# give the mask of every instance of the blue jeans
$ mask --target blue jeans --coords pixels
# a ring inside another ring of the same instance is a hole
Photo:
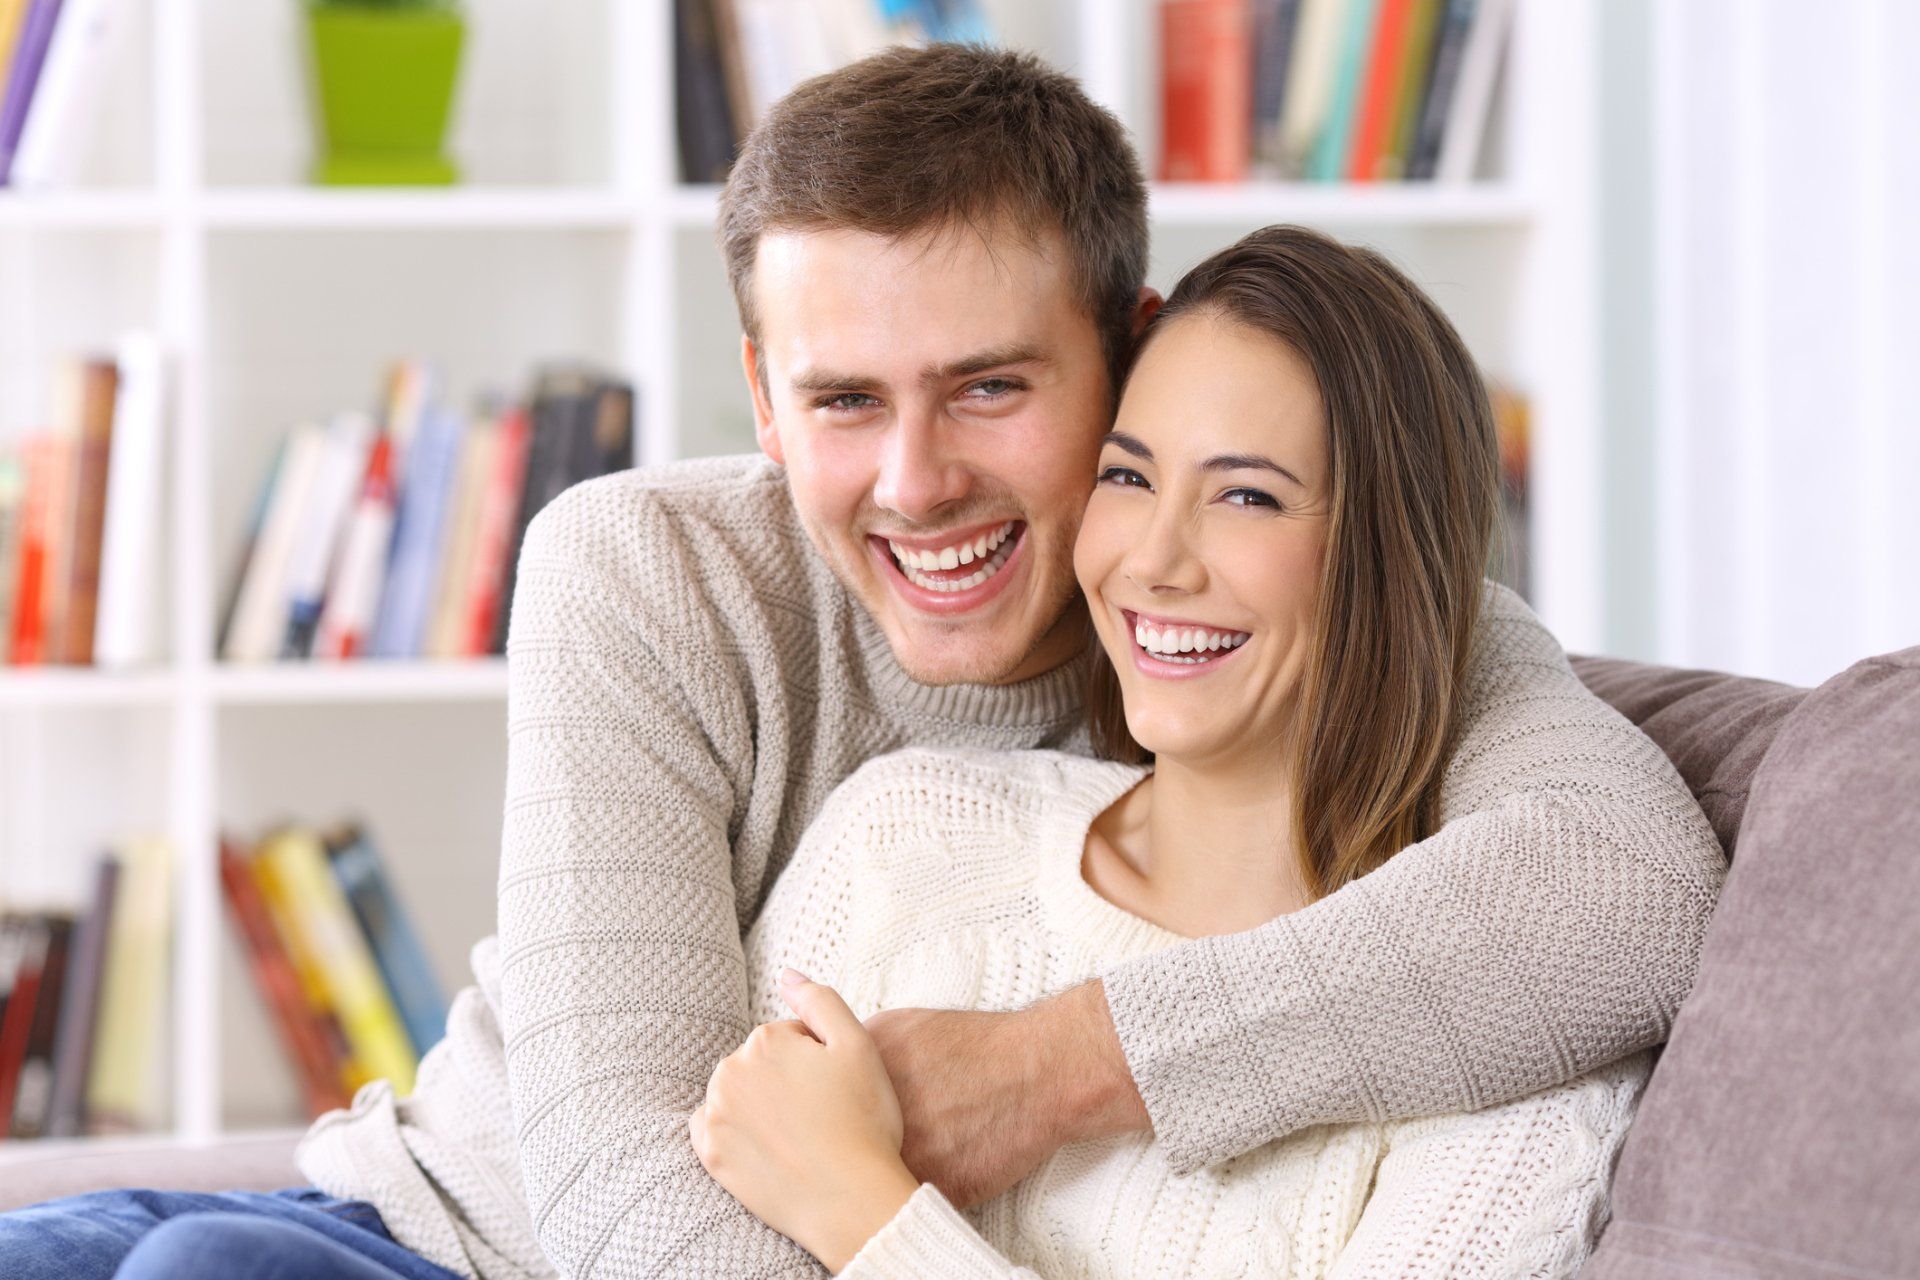
[[[338,1199],[310,1186],[267,1192],[196,1193],[141,1189],[107,1190],[48,1201],[0,1215],[0,1275],[10,1280],[312,1280],[460,1280],[457,1275],[396,1244],[374,1206],[362,1201]]]

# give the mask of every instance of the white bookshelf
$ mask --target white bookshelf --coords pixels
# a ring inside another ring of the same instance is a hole
[[[298,1120],[297,1095],[231,935],[217,883],[215,833],[223,826],[248,835],[281,816],[320,821],[355,813],[369,820],[450,992],[467,982],[466,948],[491,929],[505,760],[505,674],[503,662],[304,664],[229,669],[214,659],[214,621],[252,497],[277,437],[295,421],[367,402],[387,361],[408,353],[435,360],[459,401],[485,386],[518,392],[540,358],[584,356],[631,377],[641,393],[637,462],[741,449],[751,441],[732,304],[711,235],[716,190],[675,182],[670,0],[468,0],[470,31],[452,147],[468,178],[455,190],[337,191],[302,186],[308,150],[297,6],[246,0],[145,0],[130,31],[99,145],[79,186],[52,194],[0,193],[0,435],[28,429],[43,411],[53,359],[140,326],[159,331],[173,359],[167,535],[168,662],[149,672],[0,670],[0,902],[80,904],[93,855],[119,832],[164,830],[178,851],[171,1057],[172,1129],[185,1139]],[[1276,221],[1304,221],[1387,249],[1435,293],[1489,369],[1523,387],[1534,406],[1535,598],[1569,649],[1602,640],[1589,0],[1522,0],[1496,122],[1499,143],[1487,180],[1468,186],[1156,187],[1152,282],[1165,290],[1185,267],[1240,233]],[[1149,167],[1158,151],[1151,0],[1057,0],[1004,7],[1006,35],[1074,71],[1133,128]]]

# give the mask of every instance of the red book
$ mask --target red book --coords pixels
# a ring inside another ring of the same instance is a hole
[[[1172,182],[1232,182],[1246,180],[1251,160],[1252,68],[1251,6],[1248,0],[1162,0],[1160,7],[1162,92],[1163,98],[1161,180]]]
[[[27,440],[23,449],[25,488],[20,518],[18,561],[11,635],[6,637],[8,661],[16,665],[33,665],[43,661],[46,624],[48,549],[53,511],[53,493],[59,482],[59,442],[50,436],[40,435]]]
[[[220,873],[228,905],[242,933],[256,983],[273,1016],[286,1051],[298,1071],[309,1116],[350,1104],[341,1064],[323,1030],[317,1024],[242,851],[224,836],[220,843]]]
[[[490,653],[504,593],[508,560],[516,551],[512,544],[531,439],[531,420],[525,407],[516,405],[501,417],[493,474],[488,477],[477,516],[478,524],[465,594],[467,623],[461,652],[472,657]]]
[[[46,951],[47,931],[39,921],[22,918],[11,922],[10,927],[21,932],[16,940],[21,950],[11,993],[5,1004],[4,1017],[0,1017],[0,1138],[9,1131],[16,1089],[26,1052],[30,1029],[33,1025]]]
[[[1401,68],[1405,58],[1405,45],[1411,33],[1413,0],[1381,0],[1359,99],[1359,111],[1345,175],[1351,181],[1372,181],[1377,175],[1379,163],[1390,145]]]

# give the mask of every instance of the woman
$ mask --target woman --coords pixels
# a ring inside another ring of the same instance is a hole
[[[1253,927],[1341,889],[1439,826],[1471,641],[1481,611],[1511,607],[1508,592],[1483,582],[1496,513],[1495,447],[1486,394],[1465,346],[1432,302],[1381,257],[1294,227],[1251,234],[1189,273],[1148,328],[1102,454],[1074,561],[1104,660],[1096,660],[1092,729],[1107,761],[1048,752],[904,752],[871,762],[836,791],[783,873],[746,944],[758,1030],[714,1074],[689,1132],[703,1165],[749,1208],[843,1276],[1566,1275],[1578,1267],[1605,1215],[1607,1179],[1647,1069],[1644,1055],[1532,1098],[1471,1115],[1310,1130],[1192,1176],[1173,1176],[1147,1136],[1069,1145],[1018,1186],[963,1216],[904,1166],[898,1101],[858,1017],[888,1006],[1013,1008],[1157,947]]]

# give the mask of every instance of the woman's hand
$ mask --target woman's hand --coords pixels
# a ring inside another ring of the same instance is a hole
[[[787,969],[780,975],[783,996],[800,1020],[758,1026],[743,1045],[714,1069],[703,1105],[690,1116],[689,1129],[695,1151],[708,1172],[754,1214],[801,1245],[836,1274],[899,1211],[920,1185],[901,1160],[902,1118],[896,1095],[870,1035],[836,992]]]

